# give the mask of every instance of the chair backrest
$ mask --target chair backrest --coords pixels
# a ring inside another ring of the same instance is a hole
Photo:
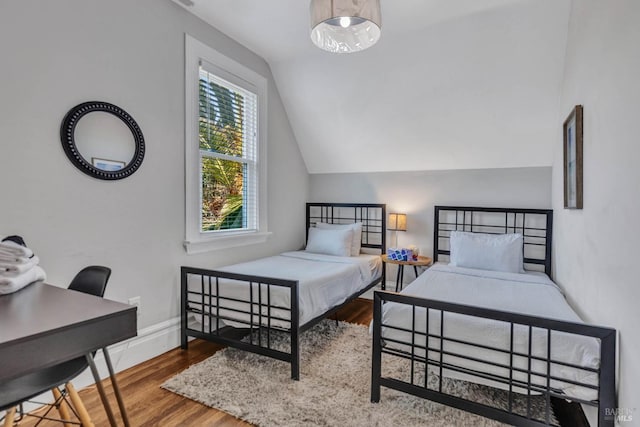
[[[111,272],[111,268],[100,266],[90,266],[81,270],[74,278],[71,282],[68,288],[69,289],[101,297],[103,297]]]

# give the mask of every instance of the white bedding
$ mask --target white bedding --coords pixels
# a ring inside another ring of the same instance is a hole
[[[351,295],[364,288],[381,275],[381,263],[380,256],[362,254],[356,257],[341,257],[311,253],[303,251],[296,251],[220,268],[221,271],[299,281],[299,324],[303,325],[333,307],[342,303]],[[249,322],[249,315],[223,309],[232,308],[249,311],[249,304],[235,301],[220,301],[220,315],[230,317],[234,320],[226,320],[225,325],[246,326],[243,322]],[[249,283],[230,280],[220,280],[220,296],[248,301],[250,297]],[[290,307],[290,296],[289,287],[271,286],[271,306]],[[201,286],[201,279],[199,275],[188,275],[188,289],[200,292]],[[271,315],[285,319],[290,319],[289,311],[275,308],[271,310]],[[190,306],[201,309],[201,299],[199,295],[189,294]],[[270,326],[288,328],[290,322],[273,320]],[[266,286],[262,285],[262,302],[267,304]],[[254,283],[254,300],[257,301],[257,285]],[[215,280],[211,293],[215,297]],[[254,323],[258,322],[257,314],[254,318]],[[211,298],[211,302],[215,304],[216,298]],[[207,316],[204,324],[208,328]],[[191,320],[200,321],[199,317]],[[267,314],[266,307],[262,313]],[[265,324],[267,319],[262,319]]]
[[[435,264],[401,292],[405,294],[424,298],[573,322],[583,323],[566,301],[560,290],[544,273],[511,273],[472,269]],[[502,349],[509,350],[510,329],[508,323],[492,320],[449,313],[444,315],[444,336]],[[570,334],[555,332],[551,336],[552,359],[591,368],[599,367],[599,344],[596,339]],[[509,366],[509,355],[499,352],[445,341],[444,350],[502,364]],[[411,329],[412,306],[388,303],[383,306],[382,323]],[[552,363],[551,372],[556,377],[597,385],[597,374]],[[551,387],[561,390],[570,397],[592,400],[597,399],[597,391],[557,380],[551,380]],[[443,362],[508,377],[510,370],[446,355]],[[533,328],[532,354],[536,356],[547,357],[547,331]],[[528,328],[517,325],[514,329],[514,350],[526,354],[528,350]],[[502,384],[449,370],[445,370],[442,375],[489,385],[500,388],[508,388]],[[382,336],[410,343],[412,334],[383,327]],[[432,310],[429,317],[429,333],[440,335],[440,313]],[[416,309],[416,330],[424,332],[426,320],[424,309]],[[532,370],[545,374],[546,362],[533,360]],[[527,369],[527,358],[515,356],[513,362],[516,367]],[[533,376],[532,383],[546,386],[546,378]],[[389,346],[409,351],[410,347],[401,344],[388,342]],[[429,342],[431,347],[439,348],[439,340],[431,338]],[[525,373],[516,373],[514,379],[527,381]],[[424,347],[425,339],[416,334],[416,343]],[[438,360],[439,356],[434,353],[429,356]]]

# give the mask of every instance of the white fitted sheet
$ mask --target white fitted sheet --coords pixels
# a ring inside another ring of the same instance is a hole
[[[311,253],[303,251],[284,252],[279,255],[219,268],[220,271],[298,281],[299,324],[303,325],[331,308],[341,304],[350,296],[369,285],[372,281],[380,277],[382,269],[380,256],[363,254],[356,257],[341,257]],[[231,308],[249,311],[249,303],[220,300],[220,315],[232,318],[219,325],[246,326],[243,322],[248,322],[251,315],[236,312],[225,308]],[[220,296],[246,301],[250,300],[249,283],[223,279],[219,283]],[[288,287],[271,286],[270,302],[272,306],[283,307],[290,307],[290,292]],[[201,292],[201,279],[199,275],[189,275],[188,280],[189,290]],[[290,320],[290,311],[281,309],[273,308],[270,315]],[[191,307],[202,308],[201,296],[190,294],[189,299]],[[272,320],[270,326],[275,327],[289,328],[289,322]],[[266,286],[262,285],[262,302],[267,304]],[[257,301],[258,285],[253,284],[254,300]],[[191,320],[198,323],[202,322],[201,316],[194,316]],[[208,312],[208,298],[205,302],[204,312]],[[208,330],[208,316],[205,316],[205,326]],[[212,286],[211,295],[215,297],[215,286]],[[254,317],[254,324],[259,321],[257,313]],[[267,315],[267,309],[263,308],[262,314]],[[215,304],[216,298],[211,298],[211,302]],[[267,320],[263,317],[262,322],[266,325]]]
[[[435,264],[402,291],[402,293],[423,298],[566,321],[583,323],[568,304],[559,288],[544,274],[494,272]],[[445,315],[444,326],[444,336],[502,349],[509,350],[510,327],[508,323],[486,319],[450,313]],[[599,341],[593,338],[558,332],[553,332],[551,341],[551,359],[596,369],[599,365]],[[509,355],[495,351],[467,346],[459,343],[445,342],[444,350],[509,365]],[[411,329],[412,317],[412,307],[395,303],[386,303],[382,310],[383,323]],[[557,377],[596,385],[597,374],[552,363],[551,374]],[[562,390],[568,396],[589,400],[597,399],[597,392],[591,389],[552,379],[550,387]],[[444,355],[444,361],[463,367],[508,377],[509,370],[455,357]],[[536,356],[547,357],[547,330],[533,329],[532,353]],[[528,350],[528,328],[517,325],[514,329],[514,350],[526,354]],[[503,384],[445,369],[442,375],[506,389]],[[411,333],[384,328],[381,336],[411,343]],[[436,335],[440,333],[440,313],[432,310],[429,317],[429,332]],[[424,309],[416,309],[416,330],[425,332],[426,317]],[[533,360],[532,369],[544,374],[546,370],[546,362]],[[527,358],[515,356],[513,365],[526,370]],[[546,378],[533,376],[532,383],[546,386]],[[389,346],[408,351],[411,347],[389,342]],[[515,373],[514,379],[527,381],[525,373]],[[439,341],[431,337],[429,346],[439,348]],[[416,334],[416,342],[424,347],[425,339]]]

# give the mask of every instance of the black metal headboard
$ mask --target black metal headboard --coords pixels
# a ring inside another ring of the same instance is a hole
[[[379,249],[383,255],[386,251],[386,204],[341,203],[306,203],[306,237],[308,240],[308,232],[309,228],[320,222],[339,224],[346,224],[358,222],[362,222],[363,226],[362,235],[362,247],[367,248]]]
[[[551,262],[553,215],[553,211],[545,209],[528,209],[446,206],[435,206],[434,227],[434,261],[438,261],[440,255],[449,255],[449,233],[454,230],[492,234],[521,233],[524,237],[524,264],[539,265],[544,266],[544,272],[551,277]]]

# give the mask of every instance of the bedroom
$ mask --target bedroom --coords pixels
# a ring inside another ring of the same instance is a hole
[[[638,4],[634,1],[490,1],[481,7],[468,0],[449,10],[434,0],[424,7],[425,22],[412,21],[417,35],[398,31],[391,6],[383,2],[383,34],[380,44],[367,52],[338,59],[315,51],[312,45],[298,55],[277,57],[288,46],[279,38],[261,56],[242,46],[258,37],[233,33],[234,28],[213,28],[171,1],[5,1],[0,4],[0,52],[2,60],[0,177],[5,184],[0,221],[0,234],[20,234],[38,253],[50,283],[65,286],[84,265],[108,265],[114,271],[105,297],[122,302],[140,296],[139,344],[118,353],[118,370],[137,364],[179,344],[179,266],[215,267],[254,259],[301,247],[304,243],[304,203],[318,201],[378,202],[408,215],[408,230],[398,236],[400,243],[419,245],[427,255],[431,246],[434,204],[554,208],[554,279],[566,290],[571,305],[587,322],[614,327],[620,332],[618,406],[630,410],[637,408],[640,372],[633,356],[640,352],[640,339],[633,329],[638,322],[635,259],[640,228],[636,225],[638,169],[633,162],[639,151],[632,129],[639,97]],[[196,255],[185,253],[184,130],[184,32],[268,78],[269,88],[267,192],[269,240],[265,243]],[[71,106],[94,99],[111,102],[129,111],[143,130],[148,150],[141,168],[128,179],[105,183],[83,175],[66,159],[59,140],[60,122]],[[564,210],[562,196],[562,122],[577,103],[585,106],[584,210]],[[387,67],[360,82],[367,97],[351,97],[334,108],[343,90],[383,62]],[[303,33],[280,36],[308,44],[308,14],[306,3],[297,13],[296,27]],[[385,75],[413,93],[405,102],[391,89],[376,91]],[[258,12],[241,17],[229,8],[229,20],[251,28]],[[366,116],[361,106],[382,103],[390,106]],[[419,1],[401,7],[395,19],[407,17]],[[399,123],[379,133],[375,121]],[[434,131],[420,144],[421,124]],[[325,78],[341,82],[330,92]],[[409,141],[405,144],[394,141],[398,132]]]

